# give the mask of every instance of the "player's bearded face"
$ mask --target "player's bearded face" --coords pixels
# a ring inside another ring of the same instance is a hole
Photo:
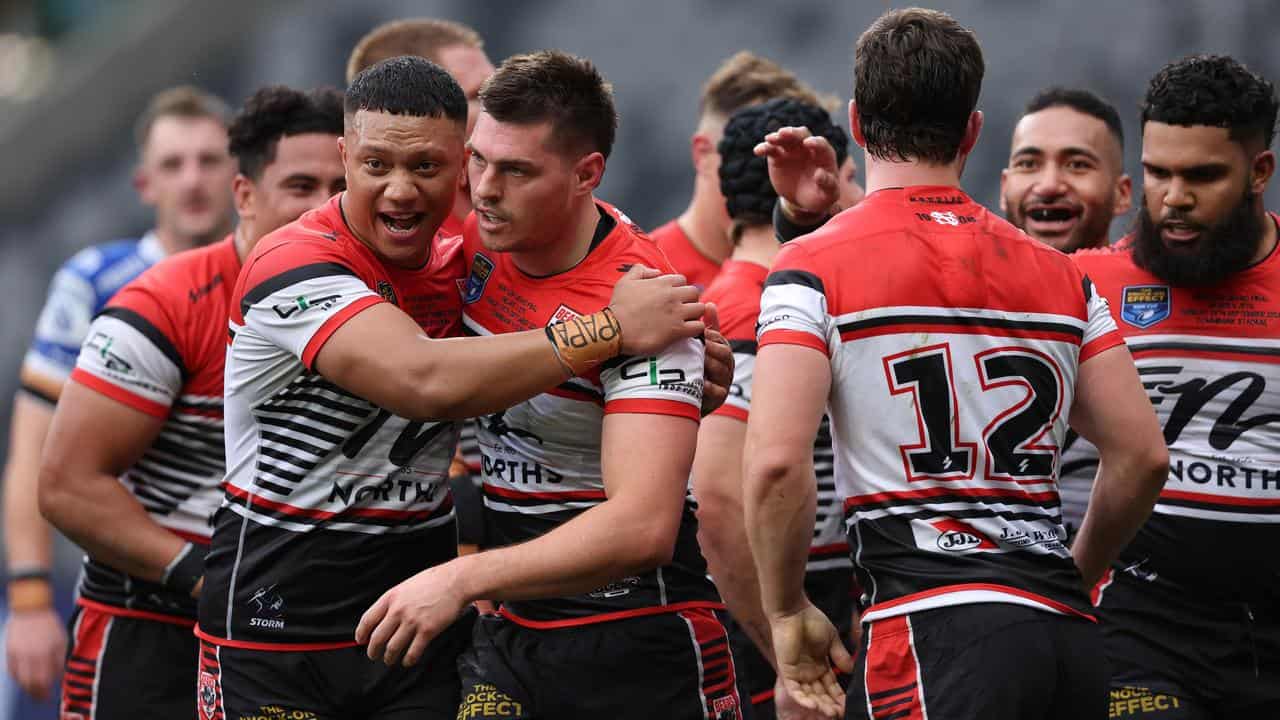
[[[418,267],[429,258],[433,236],[452,209],[463,153],[464,124],[446,117],[397,115],[361,110],[348,118],[346,131],[340,145],[348,188],[342,203],[343,214],[352,230],[385,262],[404,267]]]
[[[1247,190],[1239,202],[1221,220],[1208,224],[1193,221],[1185,212],[1167,208],[1158,220],[1153,218],[1145,202],[1139,214],[1134,241],[1134,262],[1157,277],[1175,286],[1214,286],[1249,265],[1263,237],[1264,227],[1257,213],[1258,196]],[[1166,242],[1165,235],[1172,227],[1182,232],[1198,232],[1196,239],[1184,242]]]

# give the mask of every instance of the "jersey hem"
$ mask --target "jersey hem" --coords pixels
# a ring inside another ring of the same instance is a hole
[[[664,614],[674,614],[687,609],[705,608],[715,610],[722,610],[726,608],[722,602],[710,601],[689,601],[678,603],[597,614],[582,617],[559,620],[535,620],[521,617],[510,611],[505,605],[499,609],[499,614],[517,624],[531,629],[548,630],[591,625],[632,618]]]
[[[214,645],[233,648],[274,652],[295,652],[318,651],[344,649],[359,646],[356,641],[294,643],[279,643],[233,640],[212,635],[202,630],[197,623],[192,630],[197,638]]]
[[[1009,586],[987,583],[968,583],[945,586],[915,593],[872,605],[862,616],[862,621],[869,622],[921,611],[969,604],[998,603],[1021,605],[1060,615],[1074,616],[1097,623],[1096,617],[1058,601],[1034,593]]]
[[[152,621],[192,628],[197,624],[195,619],[161,613],[126,608],[91,600],[81,597],[75,601],[78,606],[113,616]]]
[[[757,347],[762,348],[768,345],[778,344],[795,345],[812,348],[821,352],[825,355],[830,355],[830,349],[826,341],[810,333],[801,331],[780,329],[766,332],[760,336]]]

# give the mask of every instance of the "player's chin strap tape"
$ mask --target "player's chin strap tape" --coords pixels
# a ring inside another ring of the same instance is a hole
[[[791,221],[782,210],[782,200],[778,199],[774,206],[772,218],[777,240],[781,243],[785,243],[796,238],[814,231],[823,225],[832,217],[828,214],[822,215],[817,222],[809,225],[800,225]]]
[[[584,376],[621,353],[621,329],[616,317],[610,308],[606,308],[593,314],[577,317],[547,326],[546,333],[562,365],[571,376]]]
[[[161,580],[161,585],[167,589],[183,595],[190,595],[204,574],[205,549],[189,541],[170,562],[164,571]]]

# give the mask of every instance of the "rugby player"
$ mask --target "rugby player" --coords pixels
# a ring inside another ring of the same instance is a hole
[[[483,40],[473,28],[458,22],[434,18],[414,18],[391,21],[378,26],[362,37],[353,50],[347,62],[346,79],[350,84],[360,72],[383,60],[404,55],[423,57],[444,68],[460,85],[467,99],[468,109],[465,137],[469,138],[480,112],[479,91],[481,85],[495,70],[484,49]],[[469,192],[466,187],[466,173],[460,173],[460,186],[451,215],[442,223],[441,230],[447,235],[461,235],[463,222],[471,209]]]
[[[815,105],[822,104],[814,91],[773,61],[743,50],[725,60],[710,77],[702,89],[697,127],[690,140],[690,149],[695,173],[693,194],[688,206],[681,215],[652,231],[651,235],[675,268],[700,290],[707,287],[733,249],[729,234],[731,222],[726,212],[718,174],[720,162],[717,146],[728,118],[739,109],[777,97],[793,97]],[[856,174],[856,169],[851,165],[845,170]]]
[[[1111,221],[1130,210],[1132,182],[1123,167],[1123,130],[1118,112],[1109,103],[1087,90],[1055,87],[1039,92],[1026,107],[1013,132],[1008,165],[1001,173],[1000,208],[1009,222],[1032,237],[1066,253],[1108,246]]]
[[[4,484],[4,520],[9,600],[5,634],[7,667],[23,689],[37,698],[48,697],[64,660],[66,641],[64,622],[54,609],[54,591],[50,581],[53,535],[38,511],[37,484],[41,451],[62,388],[75,363],[92,319],[121,286],[166,255],[212,242],[226,233],[231,213],[230,183],[236,169],[226,150],[229,113],[223,101],[195,88],[185,86],[167,90],[154,96],[136,122],[135,136],[140,157],[133,181],[143,202],[155,208],[155,228],[138,240],[123,240],[91,246],[72,257],[55,274],[21,370],[20,391],[15,395]]]
[[[735,355],[734,384],[726,404],[702,421],[693,469],[693,489],[698,502],[699,540],[715,583],[737,621],[730,626],[731,643],[745,630],[752,641],[732,643],[739,674],[747,677],[753,716],[758,720],[775,717],[775,675],[771,662],[768,623],[760,609],[758,585],[742,514],[742,452],[751,398],[751,383],[760,296],[769,267],[780,248],[770,218],[777,196],[770,182],[765,159],[754,154],[754,147],[768,133],[786,126],[804,126],[828,140],[834,149],[838,166],[847,156],[848,138],[823,108],[784,98],[738,110],[729,120],[719,144],[721,188],[733,226],[734,251],[701,298],[716,306]],[[805,579],[807,593],[841,631],[842,637],[850,637],[855,613],[851,567],[841,511],[836,499],[830,438],[825,418],[815,441],[812,461],[818,484],[816,519]],[[786,697],[777,697],[779,715],[788,711]]]
[[[1169,474],[1152,516],[1099,583],[1095,595],[1112,670],[1110,716],[1161,719],[1280,716],[1280,560],[1269,550],[1280,540],[1280,254],[1277,250],[1277,216],[1266,211],[1261,198],[1275,170],[1274,137],[1278,101],[1272,83],[1228,56],[1192,56],[1167,64],[1150,82],[1142,108],[1143,201],[1134,233],[1121,241],[1119,250],[1073,256],[1108,301],[1161,422],[1171,458]]]
[[[855,98],[849,109],[854,138],[867,150],[867,198],[807,237],[787,244],[776,258],[762,296],[754,392],[746,442],[746,520],[779,671],[795,700],[835,717],[845,697],[827,660],[852,671],[845,717],[1075,718],[1105,715],[1107,680],[1099,634],[1086,591],[1146,519],[1168,471],[1168,454],[1128,353],[1102,298],[1070,259],[1021,233],[974,202],[960,189],[960,172],[982,129],[982,114],[974,111],[985,66],[976,37],[945,13],[914,8],[885,13],[859,38],[855,51]],[[804,596],[802,575],[813,526],[814,481],[808,468],[815,434],[828,401],[836,463],[857,579],[865,594],[861,648],[854,666],[830,621]],[[808,212],[823,209],[804,200],[834,187],[832,150],[824,141],[786,128],[764,142],[778,194]],[[1082,530],[1068,553],[1056,489],[1058,455],[1068,424],[1100,448],[1102,463]],[[821,156],[823,172],[798,172],[808,161]]]
[[[484,419],[480,426],[485,504],[493,549],[428,569],[386,593],[365,613],[356,635],[373,658],[416,664],[430,639],[476,599],[502,600],[500,614],[478,620],[471,647],[459,660],[464,692],[459,718],[585,717],[741,718],[726,633],[713,612],[720,604],[696,541],[696,523],[687,484],[697,436],[703,364],[701,344],[686,338],[652,354],[627,356]],[[617,120],[610,89],[591,62],[562,53],[545,51],[507,59],[481,89],[483,109],[470,142],[468,170],[475,212],[465,228],[464,249],[471,270],[462,312],[468,333],[492,338],[589,314],[604,306],[614,284],[632,264],[665,266],[661,253],[622,212],[594,197],[612,147]]]
[[[226,333],[222,325],[241,263],[259,239],[340,191],[345,180],[336,142],[343,128],[342,97],[335,89],[308,94],[277,85],[257,91],[228,127],[229,149],[240,170],[232,182],[239,225],[220,242],[165,259],[123,287],[94,321],[54,416],[41,467],[39,504],[46,517],[86,552],[63,687],[61,716],[108,719],[146,716],[195,717],[197,640],[192,633],[211,515],[220,503],[223,474],[222,391]]]
[[[643,356],[703,330],[703,307],[679,277],[635,266],[620,280],[606,309],[559,324],[496,337],[444,339],[460,332],[462,291],[467,289],[460,239],[436,235],[451,209],[464,150],[467,99],[443,69],[420,57],[396,57],[364,70],[347,89],[341,151],[348,190],[260,242],[247,259],[232,294],[224,392],[227,471],[223,507],[216,513],[199,606],[201,712],[212,718],[280,712],[331,717],[454,717],[460,699],[455,654],[470,637],[462,622],[414,652],[427,660],[412,669],[372,663],[354,640],[360,614],[396,583],[456,555],[451,503],[445,480],[457,435],[453,418],[475,417],[508,407],[625,355]]]

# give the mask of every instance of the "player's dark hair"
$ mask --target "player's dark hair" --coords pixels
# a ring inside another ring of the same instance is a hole
[[[337,136],[343,134],[343,94],[334,88],[319,88],[308,93],[285,86],[262,87],[246,100],[244,107],[236,116],[228,129],[230,154],[237,159],[240,173],[255,180],[259,179],[264,168],[274,161],[278,142],[283,137],[311,133],[322,133]]]
[[[431,61],[415,56],[398,56],[375,64],[358,74],[346,91],[344,107],[347,117],[361,110],[417,117],[443,117],[465,124],[467,119],[467,101],[461,88],[449,73]]]
[[[1259,140],[1269,148],[1275,135],[1278,103],[1273,84],[1229,56],[1217,55],[1193,55],[1170,63],[1160,70],[1151,81],[1141,107],[1141,118],[1144,126],[1149,121],[1182,126],[1204,125],[1226,128],[1233,141]]]
[[[981,89],[985,67],[981,49],[974,33],[943,12],[918,8],[889,11],[876,20],[858,39],[855,50],[855,100],[858,119],[868,152],[875,158],[898,161],[915,160],[935,164],[946,164],[955,160]]]
[[[412,18],[392,21],[379,26],[368,33],[357,43],[348,60],[346,78],[349,84],[362,71],[383,60],[403,55],[418,56],[437,62],[440,54],[445,48],[459,46],[482,48],[484,43],[478,33],[471,27],[454,21],[434,18]]]
[[[493,75],[484,82],[479,93],[484,111],[500,122],[518,124],[552,123],[554,135],[565,152],[599,152],[607,158],[611,151],[618,123],[611,86],[589,60],[558,51],[545,50],[510,57],[501,64]]]
[[[1093,92],[1083,89],[1054,86],[1043,90],[1036,94],[1026,106],[1023,113],[1024,117],[1031,114],[1055,107],[1066,107],[1102,121],[1117,140],[1123,149],[1124,140],[1122,123],[1118,112],[1115,107]]]
[[[835,151],[837,167],[845,161],[848,149],[848,137],[844,130],[833,123],[827,111],[815,105],[788,98],[778,98],[765,103],[744,108],[733,114],[727,123],[718,146],[721,162],[719,170],[720,186],[736,235],[742,226],[770,225],[777,194],[770,181],[766,159],[754,155],[754,148],[769,133],[788,126],[805,126],[812,134],[827,138]]]

